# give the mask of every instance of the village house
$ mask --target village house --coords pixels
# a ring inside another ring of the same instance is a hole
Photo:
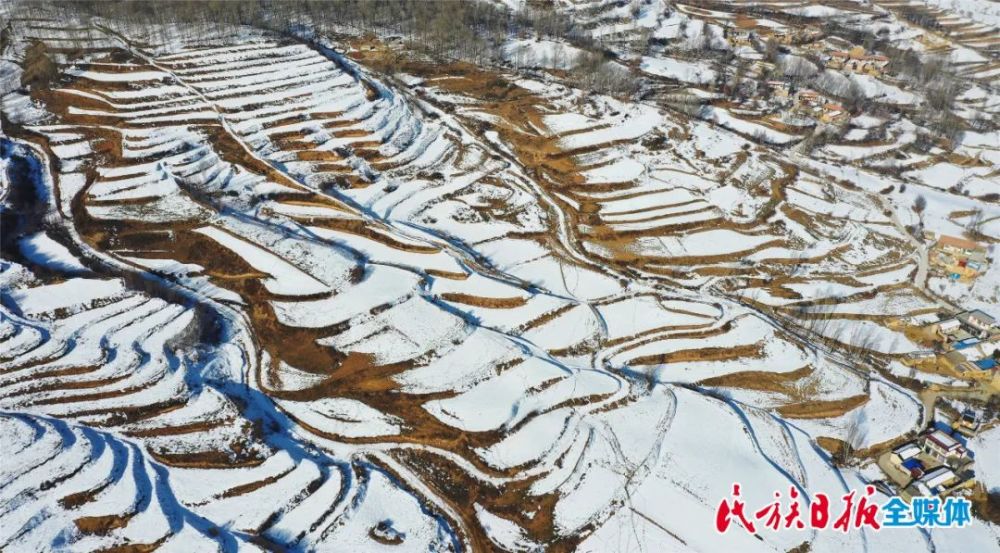
[[[955,348],[939,357],[939,365],[957,377],[967,380],[991,382],[1000,387],[1000,366],[998,366],[997,352],[1000,347],[1000,342],[996,341],[981,342],[974,338],[973,339],[961,342],[955,344]]]
[[[968,280],[976,278],[988,268],[987,250],[985,246],[973,241],[958,237],[942,235],[933,246],[929,257],[932,265],[940,269],[950,278],[954,280]]]
[[[895,448],[890,455],[890,461],[894,467],[911,478],[917,478],[923,474],[923,467],[918,458],[921,452],[920,446],[913,442],[908,442]],[[904,480],[903,484],[907,483]]]
[[[997,377],[999,364],[996,355],[989,357],[984,357],[974,362],[977,369],[984,374],[981,378],[985,379],[988,370],[990,375],[990,379],[999,384]]]
[[[961,350],[954,350],[944,354],[939,361],[940,365],[958,377],[976,379],[980,372],[972,360],[970,360],[966,353]]]
[[[794,108],[797,113],[807,116],[824,123],[840,123],[850,119],[850,114],[844,107],[839,104],[828,101],[825,97],[812,90],[806,89],[798,92],[796,96]]]
[[[848,51],[832,51],[827,54],[826,66],[831,69],[839,69],[850,72],[877,76],[882,74],[890,61],[887,57],[880,55],[868,55],[863,47],[857,46]]]
[[[942,235],[935,244],[935,248],[954,255],[968,256],[978,251],[984,251],[985,248],[982,245],[970,240],[946,235]]]
[[[1000,366],[997,362],[1000,357],[1000,336],[993,336],[989,339],[984,341],[974,339],[955,345],[955,349],[947,355],[958,354],[953,356],[954,369],[957,375],[965,379],[992,382],[995,386],[1000,386]],[[963,361],[958,358],[959,354],[966,359]]]
[[[795,101],[795,107],[798,109],[809,109],[820,106],[825,100],[820,94],[810,89],[803,89],[796,94]]]
[[[1000,340],[1000,326],[993,316],[981,310],[973,310],[959,313],[951,317],[945,318],[939,321],[929,323],[925,325],[942,344],[942,350],[961,349],[978,343],[982,341]]]
[[[820,107],[819,121],[826,123],[841,123],[850,119],[850,114],[842,105],[835,103],[825,103]]]
[[[899,487],[903,488],[915,479],[924,474],[924,464],[921,459],[922,451],[915,442],[908,442],[897,447],[890,452],[883,455],[879,460],[879,464],[885,474]]]
[[[765,83],[773,98],[788,98],[791,93],[791,86],[788,81],[780,80],[770,80]]]
[[[957,440],[951,436],[940,430],[935,430],[924,435],[920,441],[920,446],[922,453],[939,462],[948,464],[952,466],[961,466],[965,464],[969,461],[966,448]]]
[[[966,330],[980,338],[985,339],[993,335],[998,330],[996,319],[992,316],[980,310],[973,310],[960,313],[955,317]]]
[[[912,442],[908,442],[895,448],[892,453],[894,462],[901,464],[909,459],[917,456],[920,452],[919,446]]]
[[[979,429],[980,425],[980,422],[976,413],[970,409],[966,409],[952,424],[952,428],[957,432],[967,437],[971,437],[975,435]]]
[[[958,490],[972,487],[975,481],[970,478],[963,478],[947,467],[939,467],[929,471],[909,485],[904,491],[903,495],[911,498],[916,496],[933,497],[931,496],[942,497],[952,494]]]
[[[953,335],[961,329],[961,323],[955,318],[949,318],[933,324],[935,333],[946,342],[954,341]]]
[[[788,45],[796,43],[808,42],[817,39],[821,34],[816,28],[807,26],[803,27],[796,27],[780,26],[782,27],[760,29],[759,34],[764,38],[769,38],[773,37],[779,44]]]
[[[940,318],[938,314],[934,313],[915,313],[904,318],[907,324],[915,326],[926,326],[933,325],[940,322]]]
[[[976,340],[975,336],[969,332],[959,323],[957,327],[946,331],[939,332],[939,334],[943,339],[944,350],[949,350],[954,348],[956,344],[960,345],[968,343],[969,340]]]

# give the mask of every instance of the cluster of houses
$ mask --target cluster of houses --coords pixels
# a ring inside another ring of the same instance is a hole
[[[806,89],[800,91],[796,94],[794,108],[797,113],[808,116],[818,121],[825,123],[835,124],[844,122],[850,119],[850,113],[840,104],[830,101],[815,91]]]
[[[886,56],[867,51],[863,46],[854,46],[842,41],[819,40],[823,34],[818,27],[806,25],[794,27],[765,19],[756,19],[742,14],[731,19],[718,22],[722,25],[723,37],[733,49],[752,47],[759,51],[763,44],[772,40],[781,45],[805,45],[806,49],[816,54],[827,68],[846,72],[880,77],[886,72],[890,61]],[[795,114],[821,123],[840,124],[850,120],[852,115],[845,107],[836,101],[825,97],[813,90],[795,90],[789,80],[773,80],[766,83],[772,99],[779,101],[786,99],[790,101]]]
[[[969,382],[982,382],[1000,389],[1000,324],[994,316],[981,310],[971,310],[942,318],[935,315],[922,316],[912,319],[911,324],[920,324],[922,331],[921,341],[933,345],[933,350],[919,351],[908,354],[905,363],[911,366],[922,366]],[[988,268],[987,248],[973,241],[956,237],[943,235],[938,238],[930,252],[929,260],[934,270],[956,281],[967,281],[976,278]]]
[[[934,350],[915,352],[907,355],[909,365],[932,363],[937,370],[966,381],[987,383],[1000,388],[1000,326],[993,316],[981,310],[970,310],[924,325],[925,335],[934,345]]]
[[[803,26],[791,27],[767,20],[759,20],[741,15],[730,21],[723,26],[723,36],[732,47],[751,46],[755,40],[763,41],[774,40],[781,45],[788,45],[813,41],[820,37],[821,33],[817,28],[810,26]]]
[[[822,58],[827,68],[860,74],[866,74],[876,76],[882,76],[890,61],[886,56],[867,53],[863,47],[857,46],[847,51],[830,51],[824,54]]]
[[[936,333],[939,338],[943,354],[939,356],[939,365],[961,378],[969,380],[983,380],[1000,382],[998,371],[998,360],[1000,349],[1000,330],[994,317],[980,310],[975,310],[960,313],[954,317],[934,323]]]
[[[798,115],[811,118],[824,123],[837,124],[850,120],[851,116],[850,112],[843,106],[810,89],[794,90],[789,82],[784,80],[771,80],[766,83],[773,99],[788,99],[792,100],[792,109]]]
[[[943,497],[954,494],[959,491],[971,488],[975,485],[973,465],[974,461],[963,441],[970,434],[956,429],[949,430],[933,427],[914,440],[897,447],[880,459],[880,465],[883,471],[896,486],[901,497],[907,501],[915,497]],[[967,419],[964,414],[955,425],[962,426]],[[975,416],[970,414],[971,419],[976,426]]]
[[[818,28],[811,26],[800,26],[792,27],[764,19],[760,20],[741,15],[723,24],[723,37],[731,47],[736,48],[747,46],[753,46],[755,42],[766,42],[772,40],[782,45],[814,43],[810,48],[819,51],[820,58],[827,68],[852,73],[879,76],[884,74],[889,64],[889,58],[883,55],[867,52],[863,46],[855,46],[847,50],[837,50],[829,49],[829,44],[822,42],[814,42],[823,35]]]
[[[965,282],[973,280],[986,271],[989,265],[987,254],[987,248],[983,245],[971,240],[952,236],[943,235],[938,238],[930,252],[929,259],[932,266],[940,271],[950,279]]]
[[[977,434],[981,425],[978,414],[968,408],[948,424],[937,420],[916,438],[893,449],[880,457],[878,463],[881,469],[895,485],[895,493],[908,501],[915,497],[944,497],[975,487],[974,457],[967,447],[967,440]],[[1000,327],[992,316],[980,310],[972,310],[929,324],[937,338],[938,352],[927,352],[938,364],[952,371],[954,375],[970,380],[989,379],[993,386],[1000,386],[1000,375],[996,362],[1000,354]]]

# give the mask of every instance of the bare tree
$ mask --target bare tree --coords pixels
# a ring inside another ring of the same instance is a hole
[[[772,63],[776,63],[778,59],[780,51],[780,45],[774,36],[767,38],[764,49],[764,55],[766,60]]]
[[[977,208],[970,214],[966,223],[965,230],[971,237],[976,238],[982,235],[982,227],[984,220],[984,215],[982,209]]]
[[[21,78],[21,85],[26,87],[39,88],[47,88],[50,84],[58,76],[58,67],[51,59],[49,55],[48,49],[44,42],[35,39],[28,48],[25,53],[23,65],[24,69]]]
[[[860,449],[863,444],[866,433],[863,417],[863,411],[859,409],[849,416],[845,431],[843,447],[838,451],[834,459],[838,464],[843,465],[848,463],[856,450]]]
[[[13,38],[12,22],[8,20],[4,28],[0,32],[0,56],[4,56],[6,50],[8,46],[12,44]]]

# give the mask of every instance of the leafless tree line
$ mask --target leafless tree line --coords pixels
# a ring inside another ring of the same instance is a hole
[[[108,24],[151,39],[170,39],[170,33],[183,39],[203,35],[208,28],[222,34],[242,25],[267,29],[279,33],[293,32],[305,26],[324,32],[401,37],[411,48],[436,58],[461,60],[483,65],[506,65],[504,46],[511,37],[539,37],[562,41],[586,52],[569,66],[570,80],[579,86],[605,93],[629,93],[636,89],[635,78],[620,65],[613,63],[614,56],[592,37],[588,30],[566,14],[550,7],[529,6],[519,10],[509,10],[492,3],[469,0],[430,1],[419,0],[175,0],[168,2],[144,1],[109,2],[102,0],[71,0],[57,5],[45,4],[59,11],[99,17]],[[16,10],[29,10],[43,2],[22,0]]]
[[[793,314],[801,327],[817,335],[836,342],[841,350],[852,356],[863,355],[878,352],[883,343],[882,336],[862,324],[845,324],[844,319],[837,317],[836,307],[841,303],[843,297],[835,297],[834,303],[812,304],[798,304],[793,310]]]

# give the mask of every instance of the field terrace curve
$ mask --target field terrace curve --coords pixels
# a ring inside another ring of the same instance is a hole
[[[190,543],[225,551],[341,548],[446,550],[605,550],[611,544],[671,543],[697,549],[720,548],[723,538],[710,532],[687,533],[684,527],[709,515],[734,480],[756,480],[749,502],[766,504],[775,488],[839,494],[861,485],[857,473],[837,469],[814,437],[842,435],[844,422],[859,411],[896,425],[864,445],[890,440],[913,426],[920,407],[895,384],[852,371],[828,343],[852,342],[858,322],[883,330],[862,305],[882,292],[905,296],[910,313],[935,308],[908,280],[917,263],[903,254],[901,230],[859,189],[833,198],[829,181],[732,136],[723,144],[706,123],[683,121],[650,107],[510,78],[499,103],[473,70],[456,75],[414,64],[424,84],[416,88],[378,70],[377,51],[347,57],[326,40],[294,40],[249,30],[188,44],[124,35],[91,21],[71,29],[39,19],[15,21],[19,41],[42,40],[61,55],[59,86],[3,98],[6,171],[37,183],[37,194],[11,194],[18,225],[45,216],[27,242],[4,248],[0,434],[12,447],[13,469],[0,485],[0,548],[14,550],[58,542],[83,550],[187,548]],[[879,549],[881,534],[812,535],[813,546]],[[747,551],[795,548],[802,535],[728,536]],[[666,501],[683,519],[657,521],[651,513]],[[855,346],[893,354],[895,338]],[[933,551],[933,542],[914,530],[907,543]],[[811,327],[801,321],[832,319],[843,323]],[[57,492],[36,497],[32,485]]]

